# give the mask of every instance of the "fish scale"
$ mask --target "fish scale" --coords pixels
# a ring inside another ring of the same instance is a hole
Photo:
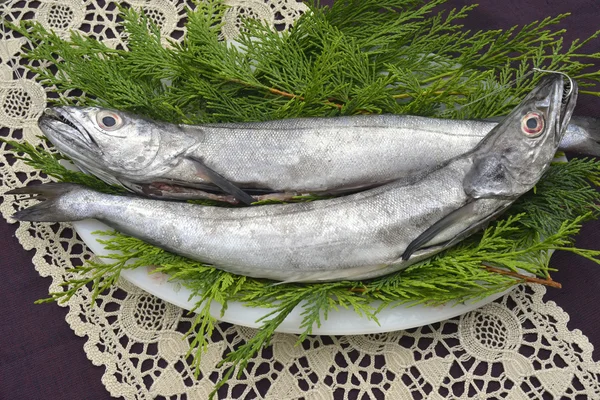
[[[297,191],[324,192],[364,186],[371,182],[387,182],[399,176],[397,171],[416,172],[432,166],[424,159],[415,134],[431,128],[431,119],[417,117],[375,116],[342,117],[331,120],[325,119],[297,120],[256,124],[231,130],[227,127],[204,127],[200,129],[204,138],[201,145],[194,149],[194,154],[204,154],[204,161],[212,168],[221,172],[225,177],[243,188],[274,188],[278,191]],[[434,160],[447,160],[457,155],[449,144],[458,141],[472,142],[472,138],[465,136],[458,137],[445,133],[441,128],[429,131],[440,137],[427,147],[427,156]],[[399,142],[415,144],[396,153],[386,145],[392,137]],[[222,150],[233,143],[245,143],[239,149],[226,152]],[[468,146],[460,143],[461,149]],[[370,121],[380,122],[373,125]]]

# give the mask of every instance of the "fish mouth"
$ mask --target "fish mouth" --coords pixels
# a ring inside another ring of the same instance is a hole
[[[563,79],[557,81],[558,90],[561,95],[558,126],[560,135],[564,134],[570,122],[576,103],[578,95],[578,88],[577,83],[566,74],[561,74]]]
[[[536,99],[536,105],[545,109],[547,121],[553,129],[552,136],[555,142],[558,143],[566,131],[575,107],[578,93],[577,83],[564,73],[551,71],[542,71],[550,73],[541,79],[535,89],[531,94],[533,99]]]
[[[38,123],[39,127],[48,138],[60,151],[65,153],[70,156],[74,154],[81,155],[80,151],[95,152],[99,152],[100,148],[95,140],[87,131],[84,126],[65,109],[62,107],[53,107],[44,109],[44,114],[39,118]]]

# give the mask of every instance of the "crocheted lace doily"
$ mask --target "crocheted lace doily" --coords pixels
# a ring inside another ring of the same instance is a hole
[[[511,399],[576,397],[600,398],[600,364],[592,361],[592,345],[579,330],[567,330],[568,315],[552,302],[543,302],[544,286],[519,287],[499,301],[457,318],[412,330],[374,335],[335,337],[311,337],[296,347],[296,335],[276,334],[271,345],[259,353],[241,378],[233,378],[219,394],[219,398],[328,399],[334,396],[347,399],[465,398],[475,396]],[[205,399],[225,370],[214,367],[225,353],[254,334],[255,330],[223,323],[219,324],[202,359],[200,378],[195,379],[185,357],[190,339],[182,339],[193,318],[185,312],[123,281],[97,299],[95,308],[90,305],[90,293],[84,288],[65,305],[69,310],[66,319],[76,335],[88,337],[84,349],[92,364],[106,367],[102,381],[112,396],[130,399],[147,399],[161,397],[172,399]],[[46,92],[23,67],[19,55],[23,40],[5,32],[0,45],[0,121],[2,136],[38,144],[36,120],[46,105]],[[114,25],[116,9],[114,3],[102,1],[64,0],[32,2],[10,1],[4,5],[13,20],[32,17],[65,36],[72,28],[117,45],[120,37]],[[21,223],[16,234],[24,248],[36,250],[33,262],[40,275],[53,277],[50,291],[60,291],[59,284],[69,277],[66,268],[93,257],[68,224],[37,224]],[[229,0],[232,7],[225,17],[224,37],[231,39],[239,32],[240,15],[260,18],[279,28],[287,28],[307,8],[294,0]],[[130,4],[142,7],[160,25],[165,36],[180,37],[183,29],[177,24],[185,12],[183,2],[128,0]],[[0,152],[1,194],[10,189],[46,179],[10,155],[3,144]],[[10,200],[0,206],[3,217],[8,218],[17,208]]]

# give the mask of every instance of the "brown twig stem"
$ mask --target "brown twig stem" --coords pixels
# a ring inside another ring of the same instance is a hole
[[[269,92],[278,95],[285,97],[292,98],[296,98],[301,100],[304,101],[304,97],[290,93],[276,89],[277,88],[268,88]]]
[[[440,95],[445,94],[453,96],[463,96],[466,94],[459,92],[451,92],[439,91],[435,91],[433,92],[429,92],[425,94],[428,95],[432,94],[436,95]],[[407,98],[416,97],[417,94],[413,93],[402,93],[404,94],[399,94],[391,96],[395,99],[403,99]]]
[[[483,264],[486,270],[492,272],[517,278],[529,283],[535,283],[544,285],[560,289],[562,286],[561,284],[549,278],[548,279],[544,279],[533,277],[528,276],[504,269],[498,268]]]

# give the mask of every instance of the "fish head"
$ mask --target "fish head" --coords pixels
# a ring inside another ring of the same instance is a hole
[[[471,154],[473,163],[463,182],[464,191],[473,198],[498,198],[515,199],[533,187],[550,165],[571,118],[576,102],[578,90],[576,83],[564,75],[556,73],[541,79],[539,83],[513,111],[493,129],[489,132]]]
[[[78,107],[66,106],[48,108],[37,124],[59,151],[72,159],[75,164],[83,170],[99,177],[107,182],[120,184],[130,180],[151,180],[152,176],[161,174],[163,169],[173,164],[173,160],[182,150],[163,151],[167,140],[171,145],[177,138],[164,139],[168,134],[167,124],[151,121],[126,112],[96,107]],[[178,148],[170,145],[170,149],[182,149],[192,144],[186,137]]]

